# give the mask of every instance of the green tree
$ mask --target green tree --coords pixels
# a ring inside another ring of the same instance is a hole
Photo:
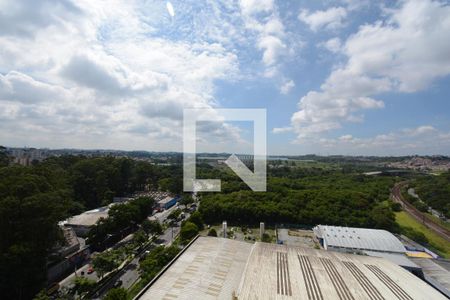
[[[143,230],[139,230],[135,232],[133,238],[134,242],[138,244],[139,245],[141,245],[148,241],[148,237],[145,231]]]
[[[106,273],[107,273],[112,271],[118,267],[119,265],[118,258],[116,254],[112,251],[106,251],[96,255],[93,259],[92,262],[93,267],[101,279]]]
[[[123,288],[114,288],[110,290],[109,290],[105,297],[102,299],[107,300],[126,300],[128,299],[128,295],[126,290]]]
[[[197,211],[194,211],[190,216],[188,220],[189,221],[193,223],[197,226],[199,230],[203,230],[204,228],[204,222],[201,213]]]
[[[90,279],[85,277],[76,277],[74,281],[75,287],[76,292],[80,295],[82,296],[91,291],[92,291],[97,284],[96,281]]]
[[[50,298],[47,294],[46,290],[44,289],[43,289],[32,299],[35,300],[50,300]]]
[[[147,219],[143,221],[142,226],[142,227],[147,234],[159,235],[163,233],[163,229],[161,224],[157,221],[151,221]]]
[[[180,236],[183,241],[186,241],[191,239],[197,235],[199,231],[198,227],[193,223],[188,221],[189,222],[184,223],[180,230]]]

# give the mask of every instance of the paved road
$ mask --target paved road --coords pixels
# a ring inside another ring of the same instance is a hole
[[[392,196],[393,200],[401,204],[405,211],[419,222],[423,224],[431,230],[445,239],[450,242],[450,232],[445,228],[427,218],[423,213],[419,211],[402,197],[401,192],[401,188],[408,184],[405,182],[400,182],[393,187],[392,192]]]
[[[100,299],[104,297],[109,290],[116,285],[128,289],[137,281],[140,275],[139,272],[139,260],[141,256],[145,255],[145,250],[150,250],[156,246],[151,244],[149,247],[145,249],[132,260],[128,265],[112,278],[105,287],[101,290],[99,294],[95,299]],[[164,233],[159,236],[155,243],[159,244],[169,245],[173,242],[172,235],[172,228],[167,228]],[[173,238],[175,238],[178,234],[180,230],[180,226],[176,227],[173,227]],[[118,281],[121,281],[121,284],[119,285]]]

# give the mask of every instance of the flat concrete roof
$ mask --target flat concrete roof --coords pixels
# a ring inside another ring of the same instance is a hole
[[[354,249],[374,251],[405,253],[406,249],[405,248],[398,238],[391,233],[385,230],[336,226],[318,225],[313,230],[317,237],[323,238],[325,250],[329,247]]]
[[[175,262],[139,299],[145,300],[164,299],[187,299],[191,300],[204,299],[226,299],[230,300],[232,294],[237,288],[247,260],[253,245],[249,243],[241,242],[227,239],[208,237],[199,237]]]
[[[168,300],[181,299],[234,299],[257,299],[338,299],[345,300],[368,299],[399,299],[403,300],[418,299],[446,299],[443,295],[408,271],[382,258],[333,252],[322,250],[264,243],[251,244],[244,242],[221,238],[207,237],[200,237],[137,299],[164,299]]]
[[[64,225],[69,226],[71,225],[76,226],[85,226],[87,227],[95,225],[98,220],[103,217],[103,218],[107,218],[108,216],[109,206],[104,206],[106,207],[103,207],[84,212],[85,213],[68,218],[64,223]]]

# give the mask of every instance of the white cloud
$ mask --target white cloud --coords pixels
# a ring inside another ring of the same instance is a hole
[[[283,133],[292,131],[293,130],[292,127],[283,127],[277,128],[278,127],[274,128],[273,127],[272,132],[275,134]]]
[[[170,16],[173,17],[175,16],[175,13],[174,8],[171,2],[168,1],[166,4],[167,10]]]
[[[270,12],[273,10],[274,6],[274,1],[272,0],[240,0],[239,2],[243,13],[246,15],[251,15],[263,12]]]
[[[0,70],[6,73],[0,73],[0,103],[2,128],[0,132],[0,140],[11,145],[27,145],[57,147],[112,148],[158,150],[181,150],[181,119],[183,108],[190,107],[213,108],[218,105],[214,97],[215,81],[219,79],[232,81],[238,78],[239,63],[235,52],[203,35],[198,39],[164,39],[154,35],[155,26],[147,21],[141,7],[134,3],[116,0],[107,5],[91,1],[77,1],[76,6],[67,1],[56,4],[51,1],[33,2],[33,6],[16,1],[7,2],[8,10],[0,9],[2,15],[7,11],[10,22],[22,20],[24,14],[30,14],[34,17],[22,24],[0,29]],[[222,123],[214,132],[220,132],[225,141],[236,141],[239,132],[234,127]],[[272,24],[268,30],[276,32],[277,24]],[[166,10],[165,2],[154,6]],[[35,17],[30,9],[40,13]],[[69,10],[65,14],[59,10]]]
[[[258,1],[254,0],[241,0],[240,4],[242,15],[246,28],[256,33],[257,35],[257,48],[263,52],[262,61],[266,67],[265,76],[268,77],[274,77],[278,72],[278,65],[281,57],[286,55],[288,47],[286,37],[285,29],[279,17],[277,8],[271,0]]]
[[[333,53],[337,53],[341,51],[341,43],[342,45],[340,38],[337,37],[330,39],[325,42],[319,45],[325,48],[329,51]]]
[[[281,94],[285,95],[289,93],[295,86],[295,84],[293,80],[287,80],[281,85],[280,90]]]
[[[342,47],[342,53],[348,57],[347,63],[333,70],[321,87],[320,91],[311,91],[301,98],[299,104],[299,111],[293,114],[291,121],[299,139],[342,127],[342,122],[359,122],[363,120],[361,110],[382,108],[385,104],[380,100],[376,100],[374,96],[386,92],[396,91],[405,92],[415,92],[426,88],[437,78],[450,74],[450,39],[446,36],[450,29],[450,6],[434,1],[409,0],[402,2],[401,7],[388,12],[387,20],[361,26],[357,32],[349,37]]]
[[[344,25],[344,21],[347,16],[347,10],[343,7],[332,7],[325,10],[320,10],[313,12],[306,10],[302,10],[298,16],[299,20],[303,22],[309,26],[311,30],[316,31],[321,29],[325,29],[332,30],[340,28]]]

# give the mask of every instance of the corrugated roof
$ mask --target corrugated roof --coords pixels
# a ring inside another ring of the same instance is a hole
[[[250,299],[314,299],[318,300],[329,299],[353,300],[358,299],[400,299],[404,300],[421,299],[445,299],[440,293],[412,274],[400,267],[382,258],[348,254],[305,248],[263,243],[252,244],[227,239],[210,237],[199,237],[178,259],[139,299],[174,299],[194,300],[201,299],[232,299],[233,293],[237,300]]]
[[[324,239],[324,248],[327,249],[330,247],[356,249],[373,251],[394,252],[403,253],[407,252],[405,248],[398,238],[391,233],[385,230],[360,228],[319,225],[314,228],[315,235]]]

